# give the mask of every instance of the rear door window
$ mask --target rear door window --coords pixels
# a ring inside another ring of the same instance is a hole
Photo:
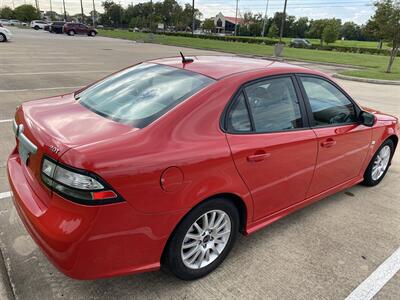
[[[215,82],[215,80],[197,73],[192,72],[168,66],[148,63],[143,63],[127,69],[111,76],[103,80],[75,95],[76,99],[83,105],[95,112],[103,116],[119,122],[128,124],[138,128],[143,128],[161,116],[186,99],[205,87]]]

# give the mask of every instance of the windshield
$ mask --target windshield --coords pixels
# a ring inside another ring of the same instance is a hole
[[[83,105],[95,112],[103,116],[122,123],[129,124],[138,128],[143,128],[204,87],[214,82],[214,80],[199,74],[172,67],[162,65],[147,63],[143,63],[130,68],[109,77],[103,80],[75,95],[75,98]]]

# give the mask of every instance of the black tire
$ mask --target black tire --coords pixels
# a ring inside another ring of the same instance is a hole
[[[97,33],[95,31],[91,31],[91,33],[90,31],[88,35],[92,37],[95,37]]]
[[[73,30],[69,30],[68,33],[69,36],[74,36],[75,35],[75,31]]]
[[[233,246],[239,231],[239,214],[236,207],[230,200],[222,198],[213,198],[202,203],[197,206],[188,213],[177,227],[171,237],[165,249],[163,260],[173,274],[177,277],[184,280],[194,280],[200,278],[209,274],[221,264],[230,252]],[[182,249],[181,248],[185,237],[192,224],[198,220],[203,214],[214,210],[220,210],[227,214],[231,222],[231,233],[225,247],[213,262],[199,269],[193,269],[186,266],[183,261],[181,254]]]
[[[0,41],[1,42],[7,42],[7,37],[2,33],[0,33],[0,38],[1,36]]]
[[[372,158],[364,174],[364,178],[363,185],[368,186],[374,186],[378,184],[382,181],[386,174],[390,166],[391,160],[393,156],[394,152],[394,144],[392,140],[388,139],[381,145]],[[382,148],[386,147],[384,146],[389,146],[390,150],[390,157],[389,162],[383,174],[377,179],[373,179],[372,173],[374,164],[375,161]]]
[[[34,26],[35,31],[36,30],[39,30],[40,28],[40,27],[36,25],[37,26]]]

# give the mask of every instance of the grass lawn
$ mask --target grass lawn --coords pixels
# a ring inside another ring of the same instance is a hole
[[[367,68],[366,70],[346,71],[342,74],[367,78],[371,78],[393,80],[400,80],[400,58],[397,58],[393,67],[393,73],[385,73],[386,68],[389,58],[388,56],[350,53],[342,53],[331,51],[311,50],[303,49],[285,48],[284,53],[284,57],[288,59],[297,59],[318,62],[322,62],[342,64],[358,66]],[[116,30],[112,31],[104,30],[99,30],[99,35],[109,37],[133,40],[140,40],[162,44],[196,48],[210,50],[214,50],[231,53],[252,55],[269,56],[273,56],[273,46],[235,42],[231,42],[174,36],[154,35],[153,39],[149,41],[149,35],[145,33],[139,33],[129,32],[125,30]]]

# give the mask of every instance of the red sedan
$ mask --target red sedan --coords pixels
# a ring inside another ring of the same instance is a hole
[[[192,59],[170,58],[150,61],[127,68],[74,93],[24,103],[17,109],[14,125],[17,145],[8,160],[7,168],[16,209],[31,235],[51,261],[64,273],[74,278],[87,279],[156,270],[163,264],[181,279],[195,279],[210,273],[223,261],[232,248],[238,233],[250,234],[302,207],[361,182],[368,186],[375,186],[385,177],[398,142],[399,125],[396,117],[362,108],[336,83],[320,72],[277,62],[235,57],[203,56]]]

